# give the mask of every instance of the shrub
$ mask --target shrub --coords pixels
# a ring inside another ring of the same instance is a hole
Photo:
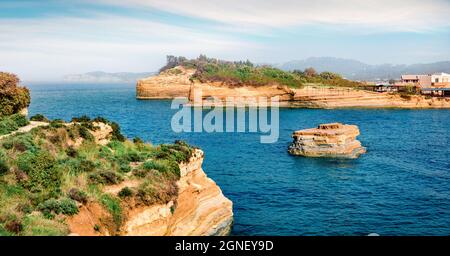
[[[95,163],[90,160],[83,159],[79,161],[79,163],[78,168],[80,172],[93,172],[96,168],[96,167]]]
[[[80,117],[73,117],[71,121],[72,122],[79,122],[77,123],[89,122],[91,121],[90,117],[86,116],[88,115],[84,115]]]
[[[2,175],[8,172],[9,170],[9,166],[5,160],[1,159],[0,160],[0,175]]]
[[[119,228],[122,223],[123,218],[122,215],[122,209],[120,204],[120,200],[113,196],[107,194],[103,194],[100,198],[100,202],[104,205],[113,218],[115,225],[116,223],[116,228]]]
[[[31,121],[48,122],[50,122],[48,118],[41,114],[37,114],[31,117],[30,118]]]
[[[34,142],[32,134],[28,133],[24,134],[22,134],[11,137],[6,140],[3,145],[8,148],[10,149],[14,148],[16,150],[20,152],[22,152],[29,151],[34,152],[39,149],[38,148]]]
[[[133,143],[138,144],[143,144],[144,142],[140,137],[136,137],[134,138],[133,139]]]
[[[11,220],[5,223],[5,229],[10,232],[13,233],[18,234],[23,230],[23,226],[20,220],[16,219],[12,220]]]
[[[28,89],[24,87],[19,87],[18,85],[20,81],[18,77],[14,74],[4,72],[0,72],[0,117],[5,116],[11,115],[19,112],[20,110],[28,107],[30,103],[30,94]]]
[[[27,174],[29,178],[26,185],[33,192],[39,192],[44,190],[48,190],[48,192],[55,192],[59,191],[61,173],[59,168],[56,166],[56,162],[53,156],[52,156],[46,151],[40,151],[36,153],[31,153],[27,152],[19,156],[18,161],[18,165],[19,169],[23,171]]]
[[[88,198],[87,194],[83,191],[80,190],[76,188],[73,188],[69,190],[68,194],[69,198],[70,198],[83,204],[86,204],[88,200]]]
[[[64,121],[60,119],[56,119],[52,121],[51,121],[49,125],[50,128],[60,128],[64,127]]]
[[[94,139],[94,137],[91,133],[87,128],[83,126],[79,126],[79,131],[78,129],[79,133],[80,137],[81,137],[86,140],[91,141],[95,140]]]
[[[158,162],[153,160],[149,160],[143,164],[143,168],[146,170],[157,170],[161,172],[167,172],[168,170],[167,166],[158,161]]]
[[[14,114],[12,115],[0,118],[0,135],[8,134],[9,133],[18,129],[19,128],[29,124],[29,123],[25,116],[18,114]]]
[[[39,210],[48,218],[53,218],[55,214],[74,215],[78,213],[78,206],[77,206],[75,201],[71,199],[67,198],[57,199],[52,198],[38,205],[38,210]]]
[[[138,190],[136,195],[138,200],[142,203],[146,205],[151,205],[156,203],[160,203],[165,204],[172,200],[174,200],[178,194],[178,188],[175,181],[170,181],[160,179],[156,181],[146,181],[139,186]]]
[[[119,125],[117,123],[113,122],[110,124],[113,130],[112,135],[112,140],[117,140],[121,142],[123,142],[127,139],[121,134],[121,129]]]
[[[20,114],[15,114],[9,117],[16,123],[18,127],[22,127],[28,125],[29,123],[29,122],[25,116]]]
[[[69,234],[69,229],[65,224],[58,221],[46,219],[41,215],[29,215],[25,216],[22,222],[24,227],[23,230],[22,235],[29,236],[64,236]]]
[[[118,197],[124,198],[129,197],[133,195],[133,191],[128,187],[124,187],[123,189],[119,191],[118,195],[120,196]]]
[[[100,184],[111,185],[120,183],[123,179],[123,178],[119,176],[119,175],[112,171],[98,171],[89,175],[89,179],[92,183],[96,184]]]
[[[74,158],[78,156],[78,152],[77,151],[74,147],[71,146],[67,148],[66,151],[67,156]]]
[[[120,163],[119,169],[121,172],[126,173],[130,172],[131,170],[131,166],[130,168],[129,164],[123,163],[121,165]]]

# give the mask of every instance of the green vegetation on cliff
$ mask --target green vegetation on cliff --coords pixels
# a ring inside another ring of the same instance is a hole
[[[170,70],[175,67],[180,66],[187,68],[195,69],[197,71],[192,75],[191,80],[196,80],[204,83],[209,82],[220,82],[229,86],[242,86],[247,85],[252,86],[275,85],[283,85],[295,88],[299,88],[307,84],[314,84],[334,86],[342,86],[351,87],[362,86],[357,82],[346,80],[337,74],[329,72],[323,72],[319,74],[313,69],[309,68],[303,71],[294,71],[292,72],[286,71],[266,65],[257,66],[249,61],[226,61],[207,57],[201,54],[197,59],[188,59],[184,57],[167,56],[167,64],[159,71],[162,72]]]
[[[124,219],[124,206],[133,205],[148,205],[156,203],[165,203],[175,199],[179,192],[176,183],[180,177],[179,163],[187,161],[194,150],[184,142],[178,141],[173,144],[156,146],[144,143],[141,139],[136,139],[132,142],[124,138],[118,125],[103,118],[91,119],[87,117],[73,118],[71,124],[60,121],[51,121],[48,126],[37,127],[27,133],[16,134],[0,140],[0,235],[67,235],[69,231],[66,220],[70,216],[76,215],[82,205],[97,204],[104,208],[110,215],[112,226],[107,225],[110,234],[116,233]],[[114,129],[109,136],[109,143],[105,145],[97,144],[95,134],[100,128],[98,122],[107,124]],[[122,189],[117,195],[106,192],[105,187],[119,184],[125,180],[137,180],[138,186]],[[98,223],[99,227],[105,223]]]
[[[20,114],[12,114],[14,115],[0,117],[0,135],[4,135],[17,130],[17,129],[26,125],[30,123],[29,122],[26,118],[26,117]]]

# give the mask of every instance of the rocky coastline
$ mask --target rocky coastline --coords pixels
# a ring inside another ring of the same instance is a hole
[[[217,82],[200,82],[189,78],[195,73],[195,69],[191,69],[179,66],[160,73],[159,75],[149,77],[138,81],[136,87],[136,98],[142,100],[165,99],[172,99],[178,97],[184,97],[188,99],[190,103],[199,104],[198,99],[195,94],[196,92],[201,93],[200,104],[207,105],[217,104],[207,100],[213,97],[219,99],[222,103],[227,101],[227,98],[233,98],[238,99],[246,105],[251,105],[246,99],[252,99],[262,97],[270,98],[278,96],[279,104],[280,107],[299,108],[388,108],[421,109],[444,108],[450,108],[450,98],[429,98],[419,95],[413,95],[407,98],[401,97],[400,95],[387,93],[380,93],[356,89],[348,87],[336,87],[312,85],[306,85],[301,88],[292,88],[284,85],[274,84],[259,86],[230,86],[225,83]]]

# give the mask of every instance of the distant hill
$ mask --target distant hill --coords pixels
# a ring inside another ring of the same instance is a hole
[[[151,72],[135,73],[127,72],[109,73],[101,71],[96,71],[94,72],[90,72],[82,74],[72,74],[64,76],[64,81],[67,82],[91,83],[126,83],[135,82],[139,79],[151,76],[157,74],[157,72]]]
[[[329,57],[314,57],[303,60],[296,60],[277,65],[277,67],[286,70],[296,70],[294,69],[304,70],[305,68],[312,67],[319,72],[328,71],[338,73],[349,79],[356,80],[377,80],[398,79],[403,74],[426,74],[438,72],[443,72],[450,73],[450,61],[445,61],[426,64],[398,65],[385,64],[379,65],[371,65],[358,61],[350,59],[345,59]]]

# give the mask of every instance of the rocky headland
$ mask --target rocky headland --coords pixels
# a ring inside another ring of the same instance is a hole
[[[295,131],[292,136],[293,138],[293,142],[289,147],[288,152],[293,155],[309,157],[321,157],[344,158],[356,158],[360,155],[366,152],[366,150],[356,138],[360,133],[358,127],[355,125],[350,125],[338,123],[332,123],[328,124],[320,124],[317,128],[313,128]]]
[[[233,220],[232,202],[223,195],[221,190],[212,179],[208,178],[201,167],[204,157],[203,151],[196,149],[189,161],[180,165],[181,178],[176,183],[179,190],[177,197],[164,204],[142,205],[130,201],[125,202],[124,213],[124,221],[118,230],[111,231],[107,224],[101,227],[99,232],[94,229],[109,214],[96,203],[84,205],[80,209],[80,213],[69,218],[68,222],[72,235],[107,235],[144,236],[221,236],[228,235],[231,231]],[[136,188],[143,183],[135,179],[129,178],[118,184],[104,187],[104,192],[116,197],[125,188]]]
[[[344,79],[335,74],[325,72],[310,77],[304,74],[290,73],[268,67],[257,68],[243,64],[230,63],[214,64],[220,60],[210,61],[214,63],[198,64],[198,60],[188,65],[182,62],[161,71],[158,75],[139,80],[136,86],[136,99],[172,99],[176,97],[186,97],[191,105],[208,105],[229,104],[232,98],[234,105],[259,105],[260,101],[255,104],[252,100],[264,97],[269,99],[278,95],[279,107],[302,108],[405,108],[411,109],[416,108],[420,109],[437,108],[450,108],[450,98],[427,97],[420,95],[403,95],[388,93],[381,93],[358,89],[358,83]],[[303,80],[317,82],[313,84]],[[267,101],[262,104],[271,104]],[[217,101],[211,101],[212,97]]]
[[[17,86],[19,80],[16,75],[0,72],[0,140],[0,235],[51,236],[77,235],[86,236],[127,235],[135,236],[164,235],[226,235],[230,233],[233,221],[232,202],[224,196],[218,185],[204,173],[202,166],[204,152],[180,140],[172,144],[152,145],[137,137],[130,141],[124,137],[118,124],[101,117],[93,119],[86,116],[74,118],[69,122],[57,119],[52,121],[40,114],[27,118],[23,110],[28,106],[30,98],[27,88]]]

